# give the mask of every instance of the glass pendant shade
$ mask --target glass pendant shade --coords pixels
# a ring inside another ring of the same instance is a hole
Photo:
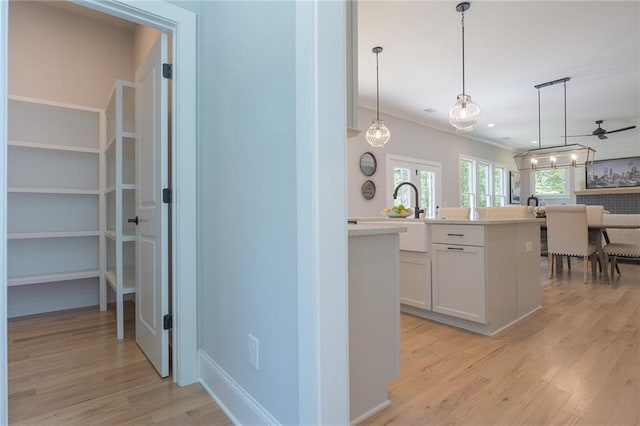
[[[457,102],[449,111],[449,123],[454,126],[458,132],[468,132],[472,131],[474,126],[478,121],[480,117],[480,108],[476,103],[472,101],[470,96],[462,94],[457,96]]]
[[[389,129],[385,126],[383,121],[378,119],[374,119],[371,126],[367,130],[365,136],[366,139],[369,144],[374,147],[382,147],[389,141],[390,137],[390,133]]]

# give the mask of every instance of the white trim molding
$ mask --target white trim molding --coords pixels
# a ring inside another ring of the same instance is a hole
[[[212,359],[201,349],[198,353],[198,360],[199,380],[202,385],[233,423],[237,425],[280,425],[281,423],[247,392]],[[226,405],[222,402],[226,401]]]
[[[8,424],[8,365],[7,342],[7,271],[6,267],[7,229],[6,207],[7,197],[7,113],[8,89],[8,1],[0,1],[0,337],[0,384],[0,424]]]
[[[297,212],[298,318],[298,354],[299,424],[349,424],[348,292],[347,283],[346,132],[346,1],[311,0],[296,3],[296,152]]]

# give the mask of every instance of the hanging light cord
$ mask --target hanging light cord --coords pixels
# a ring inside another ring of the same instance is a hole
[[[465,47],[464,26],[464,11],[462,11],[461,14],[462,36],[462,86],[463,90],[462,92],[463,96],[466,95],[465,86]]]
[[[566,91],[566,81],[563,82],[564,92],[564,133],[565,147],[567,144],[567,110]]]
[[[376,92],[377,94],[376,99],[376,103],[377,119],[379,122],[379,72],[378,68],[379,68],[378,61],[378,57],[379,53],[377,52],[376,52]]]
[[[538,140],[539,150],[541,147],[541,117],[540,98],[540,88],[536,89],[538,90]]]

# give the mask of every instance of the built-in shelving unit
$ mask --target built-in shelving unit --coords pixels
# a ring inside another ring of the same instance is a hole
[[[53,297],[65,297],[65,294],[43,292],[36,297],[19,301],[20,309],[12,309],[13,298],[12,289],[24,285],[82,281],[82,285],[97,286],[102,279],[101,249],[102,230],[100,212],[104,208],[101,202],[101,141],[102,113],[100,109],[10,95],[8,103],[8,181],[7,258],[10,311],[17,315],[44,312],[46,307],[40,312],[41,300]]]
[[[105,112],[106,120],[106,143],[104,151],[105,165],[105,187],[103,192],[106,208],[105,253],[105,266],[104,275],[106,282],[116,295],[117,338],[121,340],[124,336],[123,302],[125,295],[135,293],[136,285],[135,252],[136,235],[135,224],[128,221],[135,219],[135,111],[135,87],[133,83],[117,80]]]

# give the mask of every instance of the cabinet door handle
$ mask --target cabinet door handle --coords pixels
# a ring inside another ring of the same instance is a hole
[[[137,215],[135,218],[131,218],[126,221],[129,223],[135,223],[135,225],[138,225],[139,224],[139,220]]]
[[[449,233],[447,234],[448,236],[463,237],[464,235],[465,234],[456,233]]]
[[[464,248],[460,247],[447,247],[448,250],[453,250],[464,251]]]

